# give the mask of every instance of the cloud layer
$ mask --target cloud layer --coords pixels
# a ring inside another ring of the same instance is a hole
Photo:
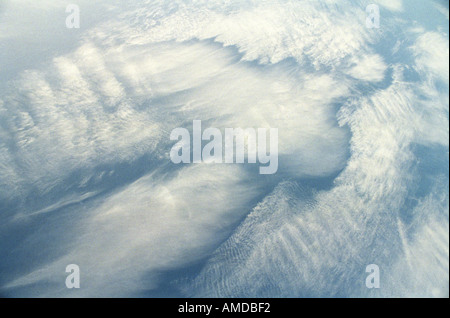
[[[365,28],[365,1],[351,3],[335,1],[280,1],[170,1],[111,2],[107,7],[82,2],[81,11],[105,12],[90,22],[72,42],[49,54],[36,50],[28,55],[42,57],[30,67],[5,68],[12,57],[7,54],[0,67],[9,71],[0,84],[0,237],[0,293],[10,296],[211,296],[326,297],[448,296],[448,28],[412,25],[403,1],[379,2],[384,13],[381,30]],[[191,126],[194,119],[216,128],[279,128],[280,171],[275,176],[263,177],[247,165],[171,165],[169,158],[171,129]],[[66,265],[76,263],[82,270],[82,289],[74,291],[64,287]],[[382,288],[376,291],[365,288],[365,266],[374,263],[382,268]],[[0,46],[10,43],[12,34],[0,35]],[[51,11],[66,7],[64,1],[56,3]],[[11,12],[11,2],[1,11]],[[2,24],[15,25],[9,17]]]

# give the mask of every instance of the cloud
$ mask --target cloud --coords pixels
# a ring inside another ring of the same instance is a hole
[[[332,1],[240,1],[187,4],[180,1],[143,1],[130,4],[120,3],[123,13],[113,8],[75,42],[23,71],[3,89],[0,104],[0,194],[2,201],[15,207],[2,213],[2,234],[14,237],[0,246],[0,255],[14,255],[1,264],[3,292],[15,296],[140,296],[159,292],[163,283],[178,293],[194,296],[412,296],[448,296],[448,242],[443,235],[448,229],[448,195],[442,189],[448,188],[448,161],[439,161],[439,152],[448,152],[448,93],[442,87],[448,84],[448,69],[442,68],[442,60],[448,61],[448,41],[441,33],[400,34],[408,38],[398,44],[412,43],[407,61],[394,60],[380,49],[376,33],[366,29],[364,5]],[[190,126],[195,118],[203,121],[205,127],[229,128],[266,127],[279,128],[280,170],[272,179],[262,179],[245,165],[214,165],[172,166],[169,159],[171,129]],[[377,262],[391,282],[378,293],[370,294],[364,285],[366,265]],[[73,293],[63,286],[66,264],[80,264],[84,287]],[[381,4],[394,11],[402,11],[402,1]],[[199,275],[191,281],[186,270],[202,265]],[[437,178],[442,181],[441,188],[426,185]],[[419,273],[408,270],[399,273],[404,266],[417,266]],[[181,281],[167,278],[167,273],[175,273]],[[409,283],[415,273],[419,278],[414,285]],[[422,152],[431,155],[430,167]],[[123,172],[112,180],[116,170]]]
[[[311,63],[317,68],[339,64],[342,59],[360,50],[367,40],[371,41],[373,36],[365,27],[365,8],[332,1],[328,2],[306,1],[301,3],[294,1],[257,2],[235,1],[227,3],[205,1],[193,6],[177,3],[165,6],[140,7],[125,13],[118,20],[105,25],[108,29],[115,30],[114,35],[93,30],[92,34],[104,43],[124,42],[138,44],[152,42],[176,41],[201,40],[213,38],[226,46],[235,45],[243,55],[243,59],[248,61],[257,60],[261,63],[276,63],[290,57],[295,58],[298,62]],[[334,14],[323,14],[324,10]]]
[[[290,65],[274,65],[261,70],[240,59],[235,50],[207,41],[197,41],[185,43],[157,43],[137,46],[133,44],[119,47],[103,47],[92,41],[86,41],[71,54],[55,57],[45,69],[25,71],[3,98],[5,143],[15,144],[15,151],[2,147],[3,156],[12,158],[4,185],[13,184],[24,192],[31,191],[31,185],[44,194],[54,189],[76,171],[84,170],[88,173],[97,165],[109,165],[136,160],[145,155],[152,154],[154,162],[165,159],[170,148],[168,135],[172,128],[191,125],[193,118],[202,120],[208,125],[221,128],[251,127],[280,128],[280,154],[284,159],[287,171],[295,175],[330,175],[343,167],[347,154],[348,133],[337,125],[333,104],[348,92],[347,84],[328,74],[290,74]],[[326,96],[318,96],[321,91],[328,91]]]
[[[449,78],[449,47],[448,34],[446,38],[443,34],[435,32],[426,32],[418,37],[416,42],[412,49],[416,57],[416,61],[419,71],[430,74],[435,78],[445,82],[448,86]]]
[[[341,124],[349,125],[352,132],[351,147],[351,156],[346,167],[336,180],[335,185],[331,190],[318,192],[291,182],[281,184],[268,196],[261,201],[235,232],[213,255],[198,277],[184,287],[184,291],[192,297],[269,297],[274,294],[281,297],[310,297],[387,296],[410,297],[418,295],[429,297],[446,297],[448,293],[448,239],[445,234],[448,229],[448,196],[446,189],[448,181],[430,190],[430,194],[419,200],[411,212],[405,210],[405,206],[415,192],[408,185],[419,183],[414,167],[417,159],[411,149],[417,138],[415,120],[413,85],[395,81],[390,87],[371,96],[342,107],[339,116]],[[379,265],[383,274],[384,287],[375,293],[371,293],[365,286],[365,266],[374,263]],[[440,169],[440,177],[445,179],[445,171]],[[435,235],[430,229],[438,224]],[[403,270],[407,263],[411,266],[409,270]],[[411,224],[405,213],[414,219]]]
[[[65,280],[65,268],[68,264],[77,263],[83,274],[83,288],[77,291],[77,296],[124,296],[144,290],[150,290],[158,287],[158,278],[161,272],[182,267],[203,259],[226,237],[234,225],[247,212],[244,208],[258,193],[258,187],[250,186],[248,176],[238,165],[210,165],[202,164],[183,169],[170,177],[157,171],[145,176],[128,186],[107,197],[95,200],[88,212],[79,216],[71,215],[61,226],[72,228],[78,235],[76,241],[67,246],[67,252],[59,258],[6,285],[5,291],[14,293],[15,289],[30,296],[75,296],[71,290],[66,293],[52,285]],[[118,289],[111,287],[118,284],[122,286]],[[46,247],[42,246],[41,253],[45,253]],[[45,283],[52,288],[45,288]],[[25,289],[20,288],[31,285]]]
[[[383,80],[384,76],[387,66],[379,55],[364,55],[366,56],[361,56],[359,60],[353,59],[353,66],[349,69],[348,74],[355,78],[366,81],[378,82]]]
[[[402,11],[403,11],[403,1],[401,0],[396,0],[392,1],[388,0],[378,0],[375,2],[390,10],[395,12]]]
[[[449,20],[449,9],[439,3],[435,2],[437,3],[434,4],[438,11],[448,20]]]
[[[448,196],[442,195],[440,189],[421,200],[414,209],[412,213],[418,217],[413,224],[405,226],[402,221],[398,221],[399,230],[402,240],[402,244],[401,255],[387,272],[383,288],[387,291],[384,293],[376,293],[378,296],[401,297],[405,295],[409,297],[448,297],[449,292],[448,287],[448,277],[449,263],[448,259],[449,251],[448,247],[449,245],[448,234],[449,230],[448,215]],[[445,184],[438,182],[436,187],[445,187]]]
[[[27,71],[19,80],[20,85],[11,89],[5,99],[6,111],[12,115],[8,128],[17,144],[14,168],[22,178],[7,180],[9,184],[15,182],[26,188],[29,183],[44,193],[57,189],[77,171],[82,171],[75,180],[83,188],[96,166],[132,161],[145,154],[154,155],[148,164],[152,174],[142,178],[110,197],[98,193],[73,195],[38,209],[27,207],[14,222],[24,224],[36,218],[45,218],[71,210],[71,206],[89,199],[95,207],[87,214],[70,214],[60,227],[72,227],[68,233],[53,234],[72,242],[66,251],[56,253],[39,251],[48,256],[45,265],[36,267],[7,284],[9,294],[62,295],[56,284],[62,277],[66,263],[77,263],[83,269],[88,288],[80,295],[124,295],[158,287],[160,272],[178,268],[202,260],[229,234],[232,228],[249,210],[249,204],[259,195],[261,190],[240,166],[226,166],[202,165],[198,167],[183,167],[179,173],[172,173],[167,176],[171,181],[166,181],[155,172],[167,165],[170,147],[169,128],[192,123],[185,118],[200,119],[215,127],[280,127],[280,153],[288,163],[284,172],[294,176],[314,175],[322,176],[334,173],[344,165],[348,133],[336,123],[332,103],[347,92],[347,88],[331,76],[324,74],[290,75],[288,65],[276,65],[263,70],[254,69],[251,64],[237,59],[235,50],[211,42],[165,43],[107,49],[88,40],[71,54],[54,58],[46,70]],[[115,279],[125,284],[122,291],[107,287],[116,284]],[[32,253],[25,244],[14,247],[22,253]],[[319,91],[328,91],[328,96],[317,97]],[[203,213],[191,223],[191,214]],[[48,289],[42,290],[44,282],[50,283]],[[5,154],[14,155],[9,149],[5,149]],[[139,282],[145,277],[145,287]]]

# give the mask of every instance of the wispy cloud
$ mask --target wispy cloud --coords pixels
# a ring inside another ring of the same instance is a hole
[[[440,152],[448,152],[448,34],[417,28],[388,41],[397,43],[395,59],[380,44],[382,33],[365,28],[365,1],[353,3],[331,1],[245,1],[189,3],[173,1],[114,2],[109,12],[90,25],[66,51],[51,54],[3,85],[0,100],[0,199],[17,207],[2,216],[2,232],[9,226],[23,229],[27,240],[11,240],[9,248],[14,255],[38,255],[38,261],[11,269],[2,264],[2,294],[28,296],[135,296],[157,291],[163,283],[188,296],[448,296],[448,212],[448,161],[440,161]],[[189,126],[195,118],[212,127],[279,127],[280,174],[264,180],[242,165],[217,165],[169,166],[170,132],[174,127]],[[386,287],[373,294],[363,286],[366,265],[376,262],[383,270]],[[78,263],[83,271],[83,289],[69,293],[63,285],[66,264]],[[202,265],[198,275],[179,274],[183,281],[168,281],[164,273]],[[377,2],[400,17],[404,12],[403,1]],[[103,182],[123,165],[132,166],[113,183]],[[390,26],[399,21],[388,14],[383,22]],[[26,200],[31,196],[40,198],[39,207]],[[433,158],[429,164],[420,150]],[[402,54],[409,54],[405,62],[397,58]],[[0,36],[0,45],[11,39]],[[315,184],[328,183],[321,187],[311,186],[311,179]]]

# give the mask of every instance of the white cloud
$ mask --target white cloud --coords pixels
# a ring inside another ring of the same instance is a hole
[[[416,222],[405,230],[400,219],[406,211],[402,211],[410,194],[409,185],[416,182],[418,177],[411,168],[416,159],[410,147],[419,138],[417,133],[422,127],[414,125],[416,114],[414,109],[415,97],[411,85],[396,80],[388,89],[380,91],[369,98],[364,98],[341,108],[340,123],[349,125],[352,132],[351,146],[352,154],[346,168],[337,179],[332,190],[317,193],[294,183],[282,183],[258,205],[231,237],[216,252],[193,283],[195,287],[186,286],[185,290],[190,296],[241,297],[269,297],[275,292],[278,296],[291,297],[382,296],[410,297],[415,296],[440,297],[448,295],[448,234],[448,211],[448,195],[445,183],[435,187],[430,198],[425,199],[426,207],[420,202],[412,213]],[[366,266],[374,263],[379,265],[383,273],[382,280],[386,285],[374,294],[365,287]],[[430,230],[440,223],[434,235]],[[404,269],[406,262],[413,267],[409,270]],[[437,200],[429,199],[436,196],[441,199]],[[431,209],[434,215],[428,218]],[[426,129],[433,129],[431,124]]]
[[[38,251],[18,242],[14,250],[27,255],[46,255],[40,264],[32,264],[10,278],[8,294],[62,296],[61,283],[67,263],[80,264],[86,286],[76,294],[83,296],[125,296],[156,288],[166,271],[183,268],[206,258],[233,230],[233,234],[215,253],[187,293],[200,296],[283,295],[367,295],[363,284],[366,264],[377,261],[400,287],[391,286],[380,295],[420,295],[439,296],[448,292],[448,243],[442,235],[448,228],[448,214],[442,215],[445,205],[433,197],[440,194],[445,204],[449,197],[436,189],[414,209],[415,227],[401,221],[401,211],[418,179],[411,167],[419,161],[412,149],[413,144],[448,147],[448,94],[435,88],[438,81],[448,85],[448,40],[438,33],[430,32],[419,36],[413,48],[419,73],[419,82],[407,82],[403,73],[412,70],[403,64],[390,65],[393,72],[389,88],[373,88],[369,82],[381,82],[387,75],[387,60],[373,52],[374,35],[365,28],[365,8],[335,1],[258,1],[204,2],[202,7],[179,2],[147,1],[124,5],[125,13],[87,31],[74,48],[20,74],[0,99],[0,186],[2,199],[25,198],[33,191],[39,197],[51,191],[72,192],[65,183],[75,173],[75,186],[82,188],[92,180],[101,180],[106,171],[93,172],[98,166],[130,163],[148,154],[152,158],[142,177],[109,195],[92,196],[101,192],[71,193],[40,208],[25,205],[15,227],[37,217],[57,221],[61,229],[44,225],[38,230],[30,230],[28,242],[47,232],[65,242],[76,235],[74,242],[60,244],[68,249],[55,251],[45,245]],[[183,167],[167,174],[170,129],[190,125],[195,118],[215,127],[277,127],[280,135],[281,176],[298,180],[281,184],[255,207],[239,228],[233,228],[252,208],[251,204],[272,188],[274,180],[261,181],[240,166],[206,165]],[[317,192],[302,185],[303,177],[330,177],[344,168],[330,190]],[[417,265],[421,273],[416,286],[407,284],[414,272],[396,273],[406,264]],[[392,11],[402,11],[402,1],[379,2]],[[369,87],[366,97],[354,90],[360,79]],[[90,200],[83,209],[68,209],[68,205],[81,203]],[[66,212],[54,219],[55,208]],[[447,271],[447,281],[435,278]],[[428,210],[438,211],[429,218],[424,217]]]
[[[418,37],[416,42],[412,49],[416,57],[416,61],[418,69],[425,74],[429,74],[435,78],[445,82],[448,86],[449,78],[449,43],[448,36],[435,32],[426,32]]]
[[[403,11],[403,1],[401,0],[375,0],[376,3],[381,5],[389,10],[396,12],[401,11]]]
[[[381,56],[377,55],[365,55],[358,58],[360,59],[352,59],[353,66],[349,69],[348,74],[355,78],[366,81],[371,81],[378,82],[383,80],[387,67],[383,60]]]
[[[65,279],[64,269],[68,264],[77,263],[83,273],[82,288],[76,291],[66,290],[67,294],[57,288],[47,288],[40,284],[37,288],[27,287],[19,292],[32,296],[72,296],[94,296],[98,297],[113,296],[124,296],[144,290],[150,290],[157,287],[160,272],[185,266],[205,258],[228,235],[234,224],[248,212],[242,208],[254,199],[260,189],[249,183],[249,176],[237,165],[211,165],[201,164],[188,167],[169,177],[156,171],[140,179],[110,196],[95,200],[88,212],[67,220],[70,224],[61,224],[77,233],[78,240],[67,247],[67,254],[56,260],[36,269],[32,272],[7,284],[6,289],[9,291],[32,284],[43,283],[48,285]],[[118,290],[115,285],[121,286]]]
[[[5,183],[20,185],[27,192],[31,183],[44,193],[58,186],[73,172],[82,169],[88,170],[99,164],[111,164],[134,160],[142,156],[156,151],[155,160],[164,159],[170,148],[168,135],[170,130],[181,125],[190,125],[186,118],[203,120],[206,124],[223,129],[229,127],[264,127],[280,128],[280,154],[284,159],[287,171],[294,175],[328,175],[342,168],[345,161],[348,136],[345,130],[339,127],[334,117],[333,103],[348,92],[347,83],[325,74],[290,74],[289,66],[274,65],[263,71],[254,68],[250,63],[236,60],[235,50],[209,42],[147,44],[137,46],[133,44],[119,47],[105,47],[86,40],[75,52],[54,58],[46,69],[25,71],[17,82],[17,87],[10,89],[4,97],[5,120],[9,133],[4,135],[7,143],[16,143],[14,154],[4,146],[2,156],[14,158],[8,168],[10,177]]]
[[[108,34],[104,32],[92,31],[93,36],[97,36],[103,43],[113,43],[117,41],[137,44],[175,40],[180,41],[188,41],[194,39],[212,39],[227,46],[235,45],[244,56],[244,60],[257,60],[262,63],[276,63],[291,56],[301,63],[308,59],[317,68],[339,64],[343,58],[359,51],[372,36],[365,27],[365,7],[351,6],[345,3],[308,1],[299,2],[295,1],[281,2],[273,1],[248,3],[244,1],[234,1],[227,3],[206,1],[195,6],[183,5],[144,7],[123,14],[122,19],[105,25],[108,29],[115,30],[114,34]],[[333,14],[322,13],[324,8],[332,10]]]
[[[434,3],[435,6],[442,15],[444,15],[447,20],[449,20],[449,9],[439,3]]]

